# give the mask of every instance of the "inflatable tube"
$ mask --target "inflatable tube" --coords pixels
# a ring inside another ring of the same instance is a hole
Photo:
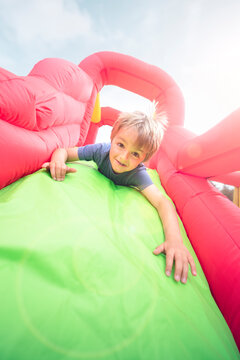
[[[182,94],[176,82],[165,72],[161,69],[155,66],[147,64],[144,62],[130,56],[112,52],[99,52],[88,57],[79,64],[79,67],[87,73],[93,80],[99,92],[104,85],[114,85],[135,93],[152,101],[155,100],[158,104],[158,112],[164,111],[167,115],[169,124],[174,125],[183,125],[184,119],[184,103]]]
[[[239,170],[240,145],[239,144],[240,120],[240,109],[238,109],[203,135],[195,137],[186,143],[178,153],[178,159],[177,168],[186,173],[197,176],[208,177],[215,177],[233,172]]]
[[[1,146],[0,159],[1,168],[0,173],[0,189],[21,177],[38,170],[44,162],[48,161],[54,149],[58,147],[68,147],[83,144],[86,138],[97,94],[92,81],[87,74],[76,65],[61,59],[45,59],[36,64],[27,77],[14,76],[3,69],[0,76],[0,113],[0,142]]]

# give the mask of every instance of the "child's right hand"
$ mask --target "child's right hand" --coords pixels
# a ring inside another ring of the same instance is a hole
[[[47,170],[49,170],[51,175],[54,180],[58,181],[62,181],[65,179],[65,175],[68,173],[73,173],[78,171],[74,168],[71,168],[69,167],[64,163],[60,161],[52,161],[50,162],[45,162],[42,166],[42,168],[44,168]]]

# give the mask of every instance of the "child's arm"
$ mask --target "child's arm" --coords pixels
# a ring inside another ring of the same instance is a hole
[[[178,219],[174,207],[170,201],[163,195],[161,193],[157,187],[154,184],[149,186],[142,191],[141,192],[156,209],[159,215],[162,222],[165,235],[165,241],[154,250],[154,254],[157,255],[163,252],[167,253],[166,254],[166,275],[170,276],[172,269],[174,260],[175,262],[175,272],[174,277],[176,281],[181,281],[182,283],[186,283],[188,274],[188,264],[190,264],[192,274],[196,276],[196,267],[193,259],[187,248],[184,246],[181,235],[178,223]]]
[[[59,148],[54,151],[52,155],[51,160],[50,162],[47,162],[42,165],[42,168],[46,168],[46,170],[50,170],[51,175],[53,179],[59,181],[63,181],[65,177],[66,173],[76,172],[77,170],[73,168],[68,167],[65,163],[67,161],[72,161],[79,160],[78,153],[78,148],[76,147],[74,148]]]

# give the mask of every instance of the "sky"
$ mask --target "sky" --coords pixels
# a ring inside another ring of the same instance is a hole
[[[182,90],[185,101],[185,127],[196,134],[204,133],[239,107],[240,103],[240,0],[79,0],[0,0],[0,66],[18,75],[26,76],[37,62],[48,57],[56,57],[66,59],[77,64],[86,57],[98,51],[113,51],[133,56],[150,64],[156,65],[172,76]],[[101,91],[100,100],[102,106],[111,106],[123,111],[144,110],[148,104],[143,98],[113,86],[107,86]]]

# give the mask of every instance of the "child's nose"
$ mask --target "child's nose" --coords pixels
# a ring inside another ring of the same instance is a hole
[[[121,154],[122,156],[121,155],[122,159],[123,160],[127,161],[129,156],[129,155],[128,151],[125,151]]]

